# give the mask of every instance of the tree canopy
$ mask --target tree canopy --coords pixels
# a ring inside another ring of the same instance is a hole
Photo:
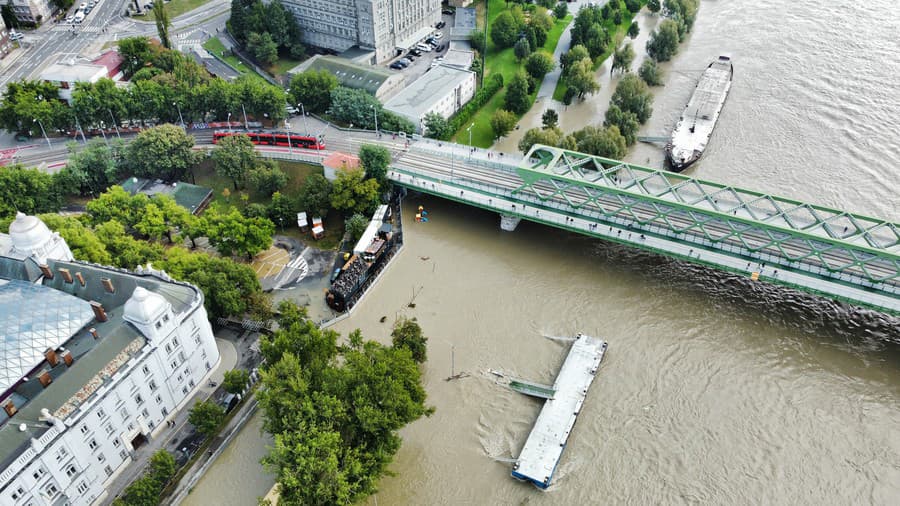
[[[235,395],[242,393],[249,383],[250,376],[247,370],[241,369],[234,369],[225,372],[222,384],[223,389],[227,392]]]
[[[204,213],[207,224],[206,235],[213,246],[224,256],[245,255],[249,260],[255,255],[271,246],[274,232],[274,224],[267,218],[248,218],[242,215],[238,209],[232,207],[227,211],[220,210],[216,207],[212,207]]]
[[[677,52],[680,39],[679,32],[679,28],[677,22],[671,19],[665,19],[660,24],[658,28],[650,37],[646,44],[646,49],[649,56],[658,62],[662,62],[670,60]]]
[[[340,171],[333,185],[331,195],[331,207],[346,214],[351,215],[357,213],[367,216],[371,215],[380,202],[380,187],[378,181],[374,179],[365,179],[362,170],[356,170]]]
[[[632,112],[640,123],[645,123],[650,117],[652,113],[652,106],[653,96],[650,92],[646,83],[633,73],[625,76],[620,80],[612,97],[610,103],[617,106],[623,111]]]
[[[225,417],[225,409],[213,401],[197,401],[190,410],[188,420],[200,433],[207,437],[209,437],[215,434]]]
[[[424,116],[425,135],[430,138],[442,140],[447,140],[454,133],[450,128],[449,122],[442,114],[435,112],[429,112]]]
[[[250,173],[255,167],[257,158],[254,145],[247,134],[239,134],[225,137],[219,140],[211,155],[215,165],[216,171],[219,176],[231,179],[235,190],[243,187]]]
[[[326,70],[309,70],[301,73],[294,74],[289,85],[292,103],[296,105],[302,103],[307,113],[325,113],[331,105],[331,92],[339,86],[339,81],[333,74]]]
[[[529,82],[527,74],[523,71],[518,71],[507,88],[504,108],[516,114],[524,114],[530,108],[529,93]]]
[[[177,181],[182,180],[197,161],[197,156],[192,150],[195,141],[193,136],[187,134],[182,128],[169,124],[165,124],[142,131],[128,146],[125,157],[125,167],[135,175],[152,179],[158,178],[167,181]]]
[[[299,204],[301,209],[308,212],[313,216],[324,217],[328,212],[331,207],[331,198],[333,190],[332,184],[321,174],[313,174],[308,176],[304,184],[298,197]]]
[[[508,134],[515,126],[518,120],[517,116],[509,111],[502,109],[498,109],[492,116],[490,122],[495,138],[500,138]]]
[[[386,147],[368,144],[364,144],[360,147],[359,154],[360,162],[367,178],[375,179],[382,186],[387,182],[387,171],[391,162],[390,153]]]

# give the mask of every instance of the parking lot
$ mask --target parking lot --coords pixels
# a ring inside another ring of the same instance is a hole
[[[438,47],[443,46],[443,50],[439,52],[436,49],[429,52],[421,52],[421,56],[414,56],[412,62],[406,68],[400,69],[394,69],[389,66],[404,58],[409,58],[409,51],[405,51],[402,55],[383,64],[389,71],[403,74],[406,78],[406,83],[411,83],[427,72],[435,58],[439,57],[445,54],[449,48],[450,39],[449,34],[454,21],[454,15],[442,14],[441,20],[446,24],[441,29],[434,28],[433,32],[442,32],[443,36],[437,41]]]

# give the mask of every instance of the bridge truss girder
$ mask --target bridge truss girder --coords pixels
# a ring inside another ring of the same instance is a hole
[[[655,225],[667,228],[689,243],[693,237],[702,237],[716,245],[738,244],[755,254],[767,253],[783,260],[782,264],[789,267],[792,262],[818,264],[835,277],[845,274],[875,283],[900,281],[900,226],[885,221],[699,180],[681,175],[547,146],[534,145],[517,171],[524,183],[512,193],[523,195],[531,194],[543,201],[563,201],[581,213],[597,213],[605,217],[628,217],[640,226]]]

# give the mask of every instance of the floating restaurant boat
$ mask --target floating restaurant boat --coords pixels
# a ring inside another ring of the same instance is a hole
[[[671,169],[676,172],[681,172],[698,160],[704,152],[732,84],[733,72],[733,64],[728,56],[719,56],[717,60],[710,63],[702,75],[692,96],[680,118],[665,149],[666,160]]]

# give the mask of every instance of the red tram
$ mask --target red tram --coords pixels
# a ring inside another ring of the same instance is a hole
[[[220,139],[230,136],[237,135],[247,135],[253,144],[264,145],[271,145],[321,150],[325,149],[325,144],[322,139],[311,136],[301,135],[285,132],[248,131],[240,130],[219,130],[214,132],[213,137],[213,143],[217,144]]]

